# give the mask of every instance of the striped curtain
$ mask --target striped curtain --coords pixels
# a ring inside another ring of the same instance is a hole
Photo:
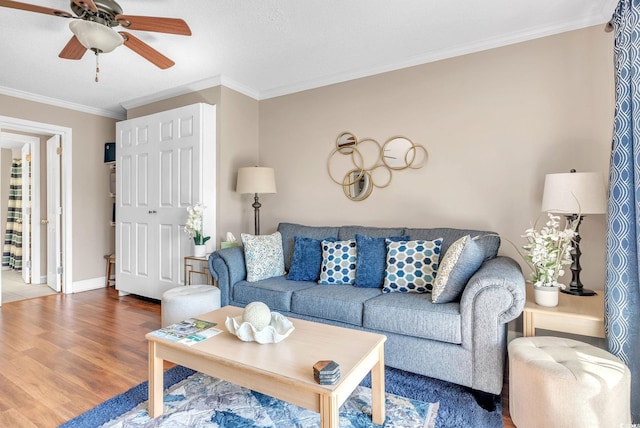
[[[17,271],[22,271],[22,159],[14,159],[12,165],[9,193],[7,220],[7,225],[4,243],[2,262],[3,269],[13,269]]]
[[[615,32],[614,54],[616,86],[616,103],[614,119],[614,131],[610,164],[610,174],[606,253],[605,320],[609,351],[625,362],[631,370],[631,407],[633,424],[640,424],[640,274],[639,270],[640,224],[640,37],[638,31],[640,27],[640,0],[620,0],[613,17]]]

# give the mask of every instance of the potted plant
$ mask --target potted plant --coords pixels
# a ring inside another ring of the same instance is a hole
[[[524,259],[528,263],[532,270],[530,278],[534,288],[534,301],[541,306],[558,306],[558,291],[565,288],[564,284],[558,283],[558,278],[565,274],[564,266],[572,264],[572,258],[571,254],[573,241],[576,236],[577,221],[566,221],[564,228],[560,230],[560,217],[547,212],[548,220],[540,230],[536,230],[535,225],[531,228],[526,230],[523,236],[528,242],[522,247],[525,251]]]
[[[206,242],[211,238],[207,236],[203,236],[203,214],[206,207],[199,203],[198,203],[191,207],[187,207],[188,217],[184,229],[188,236],[194,239],[195,246],[194,255],[196,257],[205,257],[206,253]]]

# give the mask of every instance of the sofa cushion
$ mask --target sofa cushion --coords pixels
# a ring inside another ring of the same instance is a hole
[[[355,233],[357,251],[356,268],[355,286],[366,288],[381,288],[383,285],[387,260],[386,262],[387,251],[385,239],[389,239],[394,241],[409,240],[409,236],[383,237],[372,237]]]
[[[316,239],[321,240],[331,238],[338,239],[338,227],[314,226],[307,226],[291,223],[280,223],[277,230],[281,233],[284,258],[285,269],[289,270],[291,266],[293,256],[295,239],[296,236]]]
[[[415,229],[407,228],[403,234],[408,235],[413,240],[418,239],[431,240],[439,238],[443,239],[441,247],[441,254],[445,254],[450,246],[458,239],[466,235],[473,237],[478,237],[477,243],[482,249],[484,253],[484,261],[489,260],[496,257],[500,246],[500,238],[495,232],[475,230],[449,228]]]
[[[253,235],[242,233],[241,237],[243,244],[247,274],[247,281],[252,282],[283,275],[284,273],[284,264],[281,233],[275,232],[274,234],[268,235]]]
[[[405,227],[395,227],[391,228],[356,226],[343,226],[339,228],[338,240],[346,240],[355,239],[355,234],[365,235],[371,237],[379,237],[400,236],[404,234]]]
[[[324,240],[321,242],[322,248],[322,261],[320,271],[320,278],[318,282],[321,284],[353,284],[355,281],[355,272],[357,252],[355,240],[340,241]]]
[[[435,304],[431,302],[431,296],[427,294],[403,293],[387,293],[364,302],[364,310],[363,327],[380,331],[441,341],[457,344],[461,344],[461,316],[459,303]]]
[[[293,292],[291,307],[292,312],[297,314],[325,319],[342,322],[358,326],[362,326],[363,307],[363,303],[368,300],[381,294],[381,289],[369,289],[357,288],[350,285],[316,285],[316,286]]]
[[[321,240],[297,236],[294,239],[294,248],[292,262],[287,276],[287,280],[310,281],[317,282],[319,279],[322,260],[322,251]]]
[[[459,298],[472,275],[478,270],[483,262],[484,253],[476,241],[467,234],[453,243],[449,248],[439,264],[437,275],[434,284],[432,292],[432,301],[435,303],[447,303],[455,300]]]
[[[394,241],[387,239],[387,265],[383,288],[384,293],[396,292],[423,293],[431,291],[438,267],[440,248],[442,240],[438,239],[431,241],[422,240]]]
[[[317,284],[309,281],[294,281],[286,280],[284,276],[279,276],[256,282],[241,281],[235,284],[233,288],[233,301],[239,304],[244,305],[256,301],[260,301],[266,304],[273,311],[291,312],[291,298],[293,293],[300,290],[311,287],[317,287]]]

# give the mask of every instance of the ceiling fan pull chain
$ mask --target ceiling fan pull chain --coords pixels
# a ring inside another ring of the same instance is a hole
[[[99,54],[97,50],[96,50],[95,54],[96,58],[96,71],[95,82],[99,82],[99,76],[98,78],[99,70]]]

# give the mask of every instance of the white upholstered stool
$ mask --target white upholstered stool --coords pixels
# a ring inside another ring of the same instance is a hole
[[[220,291],[217,287],[209,285],[192,285],[173,288],[163,293],[162,298],[161,307],[162,327],[170,325],[220,308]]]
[[[508,344],[509,364],[509,407],[511,419],[518,428],[547,427],[561,428],[618,427],[631,423],[630,408],[630,371],[622,361],[605,350],[579,341],[564,338],[539,336],[516,338]]]

